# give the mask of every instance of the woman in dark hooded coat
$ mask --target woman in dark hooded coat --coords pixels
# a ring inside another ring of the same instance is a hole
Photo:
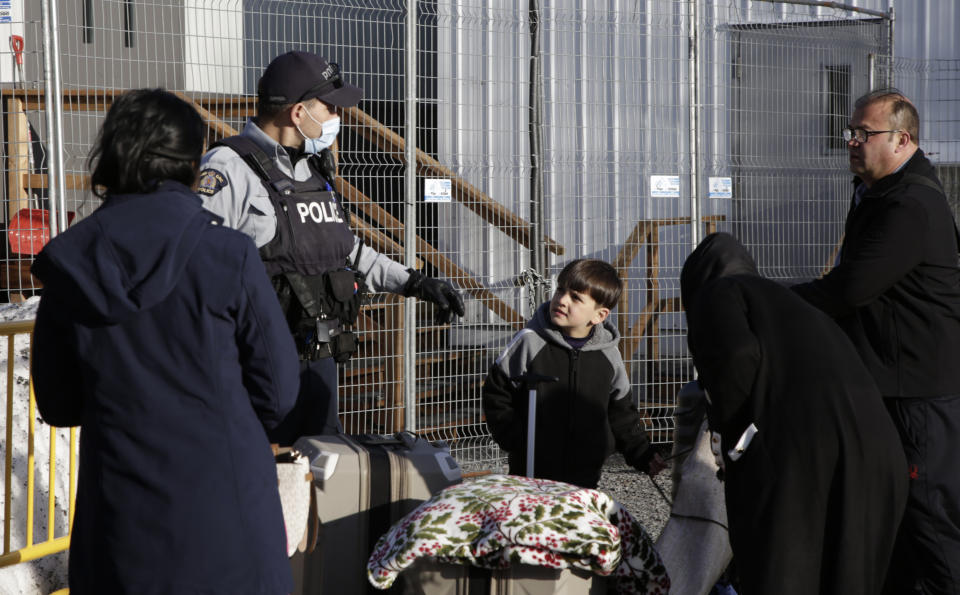
[[[206,129],[194,107],[166,90],[134,90],[113,101],[92,154],[92,185],[105,202],[93,213],[51,241],[39,255],[31,271],[45,284],[37,315],[32,370],[38,408],[46,422],[58,426],[81,425],[79,479],[69,558],[69,581],[71,594],[283,595],[294,587],[286,550],[277,471],[264,428],[275,427],[294,405],[299,383],[296,349],[254,243],[242,233],[223,227],[219,217],[205,210],[193,191]]]
[[[906,464],[897,434],[872,379],[843,331],[830,319],[783,286],[761,277],[748,251],[728,233],[708,235],[686,261],[681,276],[682,298],[687,316],[689,348],[709,400],[708,417],[711,428],[721,434],[730,540],[744,595],[875,594],[881,591],[907,492]]]

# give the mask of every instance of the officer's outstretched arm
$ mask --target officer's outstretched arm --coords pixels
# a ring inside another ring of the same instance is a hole
[[[353,252],[349,256],[350,262],[358,261],[357,266],[365,276],[367,285],[374,291],[387,291],[431,302],[438,306],[436,317],[437,324],[447,324],[452,318],[452,313],[462,317],[465,312],[463,300],[455,288],[448,282],[426,277],[414,269],[408,269],[384,255],[365,245],[361,247],[361,240],[356,238]],[[359,249],[359,258],[356,256]]]
[[[408,269],[410,275],[401,293],[407,297],[415,297],[421,300],[429,301],[437,305],[435,320],[437,324],[446,324],[452,320],[452,313],[462,317],[465,312],[464,303],[460,295],[449,282],[424,276],[416,270]]]

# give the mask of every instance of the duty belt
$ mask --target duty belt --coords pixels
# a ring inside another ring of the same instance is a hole
[[[313,337],[307,339],[306,343],[298,352],[301,361],[313,361],[331,357],[340,362],[346,362],[356,350],[356,338],[353,332],[342,329],[339,319],[316,318],[315,323],[315,333]]]

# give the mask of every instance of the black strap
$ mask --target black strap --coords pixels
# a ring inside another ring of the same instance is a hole
[[[212,146],[226,146],[237,152],[258,176],[264,181],[270,184],[281,193],[294,190],[293,181],[281,171],[274,161],[251,139],[244,136],[238,135],[222,139]]]
[[[303,309],[310,317],[315,318],[321,317],[322,313],[322,308],[320,304],[316,299],[317,291],[322,293],[326,290],[323,286],[323,278],[316,276],[307,277],[295,272],[283,272],[295,296]]]
[[[393,480],[391,473],[391,467],[389,453],[386,447],[382,445],[360,444],[368,452],[369,468],[369,502],[367,543],[366,550],[368,557],[381,535],[387,532],[391,525],[390,509],[391,505],[391,484]],[[368,583],[368,593],[377,593]]]
[[[358,244],[357,250],[352,266],[353,270],[359,271],[359,267],[360,255],[362,251],[364,245],[362,242]]]
[[[487,568],[470,565],[468,567],[468,576],[467,595],[491,595],[492,585],[492,570]]]

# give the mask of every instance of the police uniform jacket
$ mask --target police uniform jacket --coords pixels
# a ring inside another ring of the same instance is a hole
[[[199,193],[205,208],[223,217],[226,226],[242,231],[253,239],[259,249],[273,239],[277,231],[277,218],[267,191],[261,179],[243,159],[240,155],[230,148],[221,146],[208,151],[202,158]],[[409,276],[407,268],[368,247],[363,247],[357,267],[366,275],[366,282],[371,290],[400,293]],[[299,181],[305,181],[314,175],[306,158],[300,158],[294,163],[287,151],[259,128],[251,118],[240,134],[254,141],[278,166],[283,173]],[[353,263],[362,241],[353,235],[353,245],[348,258]]]
[[[794,290],[811,303],[835,318],[851,338],[885,397],[932,397],[960,394],[960,269],[958,265],[958,245],[953,215],[942,191],[916,181],[918,175],[939,186],[932,164],[919,149],[902,169],[878,181],[863,193],[858,205],[852,203],[845,225],[845,234],[838,264],[821,279],[794,286]]]
[[[627,463],[643,471],[654,453],[632,401],[630,386],[618,348],[619,332],[608,320],[596,327],[587,343],[579,350],[573,349],[549,319],[549,302],[542,305],[524,330],[519,332],[491,366],[483,387],[483,407],[487,424],[495,440],[509,454],[510,474],[526,474],[526,442],[528,403],[528,390],[514,378],[529,372],[558,378],[558,382],[542,382],[537,388],[534,472],[536,477],[562,481],[589,488],[596,488],[605,459],[615,450],[623,453]]]
[[[278,423],[294,404],[299,378],[295,347],[255,246],[245,235],[220,225],[219,217],[204,210],[194,192],[182,185],[168,181],[151,194],[113,196],[89,216],[52,240],[38,256],[32,271],[45,285],[36,320],[32,370],[40,415],[53,426],[81,426],[79,482],[69,561],[71,593],[222,594],[244,593],[278,595],[292,590],[275,464],[264,429]]]

